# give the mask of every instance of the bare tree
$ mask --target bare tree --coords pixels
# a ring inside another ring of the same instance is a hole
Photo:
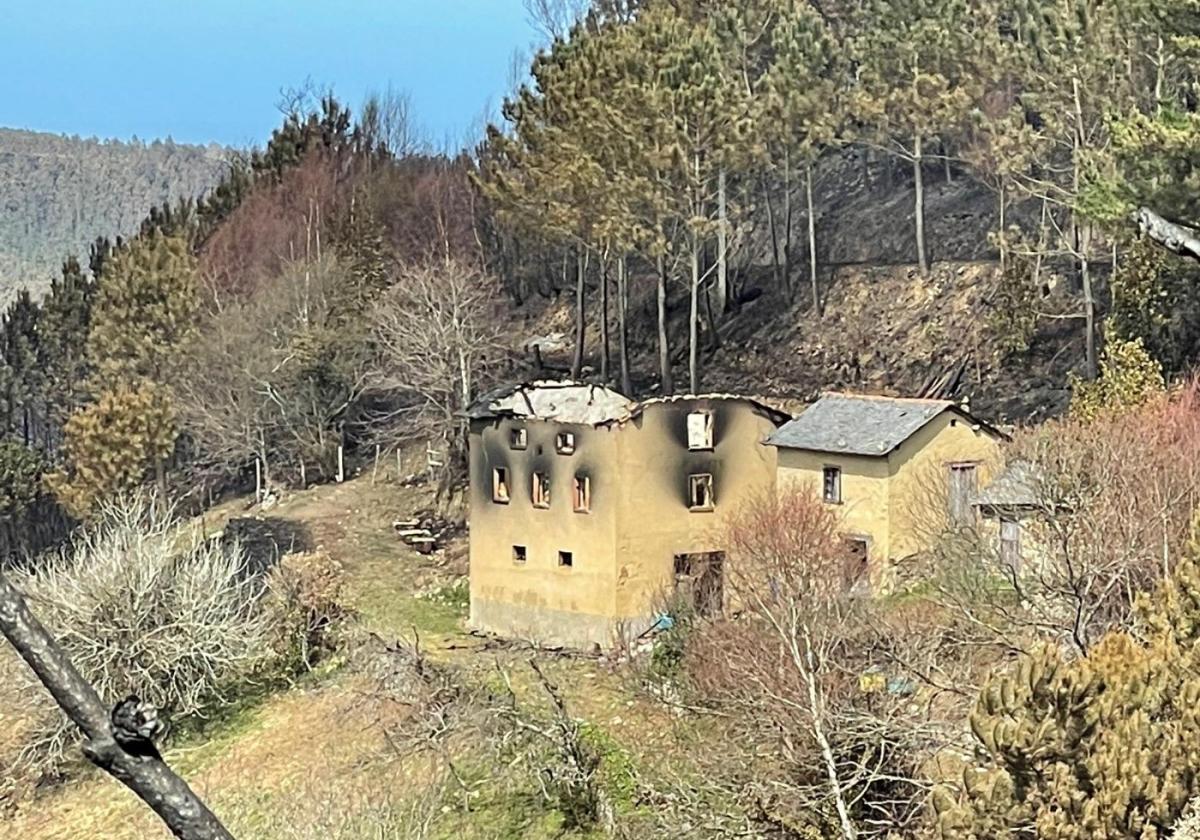
[[[548,41],[566,37],[570,30],[587,12],[590,5],[590,0],[524,0],[524,4],[530,23],[538,29]]]
[[[760,821],[796,832],[802,824],[833,832],[847,840],[886,833],[916,820],[927,786],[917,774],[926,735],[921,721],[912,717],[907,690],[891,691],[875,650],[880,644],[870,600],[857,593],[848,554],[837,534],[838,520],[810,494],[795,488],[756,498],[733,515],[724,534],[736,618],[702,626],[684,661],[692,683],[732,727],[718,772],[731,774],[747,809],[760,812]]]
[[[391,289],[376,303],[373,319],[379,352],[377,380],[383,389],[391,392],[400,412],[394,419],[403,418],[403,425],[391,424],[391,435],[434,435],[448,439],[461,430],[461,413],[488,383],[505,355],[497,309],[499,292],[494,280],[471,266],[451,260],[440,264],[431,262],[403,267]]]
[[[124,784],[157,813],[175,836],[187,840],[232,840],[232,836],[186,783],[163,760],[153,742],[159,727],[156,710],[131,697],[108,711],[93,687],[83,679],[63,650],[33,615],[20,592],[0,573],[0,630],[35,674],[65,714],[79,727],[86,739],[82,748],[88,760]]]
[[[1150,590],[1173,566],[1187,545],[1200,492],[1200,396],[1194,383],[1167,397],[1158,398],[1130,412],[1086,421],[1070,419],[1053,422],[1018,436],[1010,452],[1023,476],[1020,484],[1027,510],[1021,522],[1019,562],[1003,557],[995,534],[968,529],[941,537],[935,549],[939,568],[934,580],[938,599],[958,615],[969,619],[980,639],[1010,651],[1029,651],[1036,643],[1051,640],[1085,654],[1106,631],[1131,623],[1136,593]]]

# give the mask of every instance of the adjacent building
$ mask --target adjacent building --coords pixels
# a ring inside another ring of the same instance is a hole
[[[947,527],[968,526],[974,523],[976,494],[1000,462],[1000,444],[1006,438],[1002,432],[973,416],[965,406],[949,401],[827,393],[796,418],[773,433],[767,442],[777,448],[778,484],[796,483],[811,488],[826,504],[836,507],[852,560],[853,573],[881,584],[892,562],[925,550]]]
[[[606,387],[568,382],[538,382],[501,389],[484,396],[470,410],[470,624],[477,630],[549,644],[573,647],[609,646],[621,636],[635,636],[648,628],[669,598],[681,592],[701,611],[719,611],[724,600],[724,556],[720,533],[724,515],[755,494],[774,491],[777,449],[765,442],[789,416],[754,399],[730,395],[682,396],[636,401]]]

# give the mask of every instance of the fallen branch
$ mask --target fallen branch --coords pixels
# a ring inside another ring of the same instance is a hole
[[[1200,261],[1200,236],[1193,230],[1168,220],[1146,207],[1141,207],[1132,214],[1132,219],[1137,225],[1141,233],[1176,255]]]
[[[152,741],[160,728],[156,710],[132,697],[125,699],[109,713],[91,684],[82,677],[60,645],[31,613],[23,596],[0,571],[0,632],[13,646],[66,715],[85,735],[82,752],[92,763],[124,784],[157,813],[174,835],[182,840],[233,840],[232,836],[192,790],[162,759]]]

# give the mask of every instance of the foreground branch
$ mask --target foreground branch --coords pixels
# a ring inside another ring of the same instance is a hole
[[[0,572],[0,632],[29,666],[65,714],[84,734],[83,752],[90,761],[125,785],[157,813],[176,837],[186,840],[233,840],[232,836],[183,780],[170,769],[160,756],[151,739],[158,730],[155,711],[130,698],[118,705],[110,715],[95,690],[79,673],[62,648],[31,613],[25,599]]]
[[[1200,236],[1193,230],[1168,220],[1146,207],[1141,207],[1132,214],[1132,219],[1137,225],[1142,234],[1176,255],[1200,261]]]

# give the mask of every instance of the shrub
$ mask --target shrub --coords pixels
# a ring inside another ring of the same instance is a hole
[[[273,649],[290,672],[310,668],[335,647],[331,631],[346,612],[341,603],[345,575],[340,564],[323,552],[284,555],[270,573],[269,580],[270,594],[267,601],[267,608],[275,634]]]
[[[1196,628],[1200,627],[1200,570],[1194,545],[1190,554],[1158,588],[1153,598],[1140,598],[1138,631],[1114,630],[1105,635],[1084,658],[1069,659],[1058,649],[1047,647],[1025,658],[1014,671],[997,678],[984,690],[969,723],[978,743],[978,761],[966,769],[959,790],[941,789],[936,797],[940,836],[946,839],[1033,835],[1048,840],[1080,840],[1095,837],[1165,838],[1200,792],[1200,756],[1196,754],[1194,733],[1200,724],[1200,679],[1196,677],[1200,653]]]
[[[183,540],[173,510],[143,494],[100,507],[98,522],[78,535],[72,549],[49,559],[35,572],[19,574],[15,583],[28,594],[32,609],[60,642],[84,677],[93,683],[101,697],[111,701],[132,693],[155,705],[169,720],[204,718],[219,710],[235,692],[280,663],[272,645],[287,617],[264,608],[265,581],[246,574],[243,559],[237,548]],[[56,769],[75,740],[74,727],[45,699],[42,687],[22,668],[17,688],[23,696],[25,709],[34,720],[20,763],[38,774]]]
[[[1106,413],[1118,414],[1139,407],[1164,391],[1163,366],[1146,350],[1141,337],[1127,340],[1109,333],[1101,365],[1100,376],[1096,381],[1088,382],[1072,377],[1071,415],[1085,421],[1093,420]]]

